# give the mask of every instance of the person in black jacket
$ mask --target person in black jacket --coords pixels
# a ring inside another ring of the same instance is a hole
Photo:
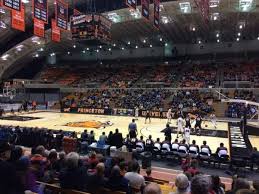
[[[116,129],[114,134],[113,135],[111,139],[111,144],[112,146],[116,146],[118,148],[122,147],[123,143],[123,138],[121,132],[120,134],[118,129]]]
[[[164,134],[168,141],[171,143],[172,138],[171,133],[172,135],[172,129],[169,125],[167,122],[166,127],[164,131]]]

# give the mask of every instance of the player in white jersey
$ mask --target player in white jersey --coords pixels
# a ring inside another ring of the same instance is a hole
[[[211,122],[215,129],[217,128],[217,120],[216,122],[217,119],[214,113],[213,112],[210,116],[210,118]]]
[[[180,133],[183,137],[184,125],[184,121],[181,115],[180,115],[177,120],[177,139],[179,134]]]
[[[138,120],[139,114],[139,109],[136,105],[134,113],[135,115],[135,120]]]
[[[172,115],[172,109],[170,108],[167,113],[167,123],[171,123]]]
[[[191,129],[189,127],[185,127],[184,130],[184,138],[189,146],[190,143],[190,135]]]

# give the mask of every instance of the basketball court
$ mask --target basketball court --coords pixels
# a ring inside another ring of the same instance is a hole
[[[65,131],[77,131],[79,138],[81,133],[86,129],[89,131],[93,129],[97,139],[103,131],[108,135],[110,131],[114,132],[117,127],[122,134],[124,138],[128,132],[128,125],[134,117],[126,116],[118,116],[98,115],[84,114],[64,113],[48,111],[39,111],[37,112],[22,113],[15,116],[8,115],[4,118],[0,119],[0,125],[6,125],[28,127],[36,127],[52,129],[57,130],[61,129]],[[202,125],[204,132],[201,136],[191,135],[191,141],[196,140],[197,144],[201,145],[204,140],[206,140],[210,146],[213,153],[222,141],[226,146],[229,146],[228,134],[228,122],[222,121],[217,122],[217,128],[215,129],[210,121],[204,121]],[[159,138],[162,142],[164,139],[164,135],[162,131],[165,128],[167,120],[163,119],[152,118],[150,123],[145,124],[145,119],[141,117],[136,121],[138,129],[138,136],[143,135],[145,140],[149,135],[152,135],[153,139]],[[259,147],[259,137],[254,136],[250,136],[250,140],[253,146]],[[176,120],[172,120],[171,127],[176,127]],[[176,133],[172,135],[173,141],[176,137]]]

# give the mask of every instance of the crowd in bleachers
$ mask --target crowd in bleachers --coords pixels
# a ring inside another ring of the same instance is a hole
[[[212,65],[193,65],[185,70],[181,79],[179,82],[179,86],[182,87],[190,87],[201,88],[205,88],[210,86],[215,87],[216,82],[217,68],[216,66]]]
[[[254,65],[242,64],[234,64],[236,65],[231,64],[230,65],[226,65],[226,67],[224,69],[224,80],[227,81],[253,81],[254,77],[255,70],[256,66]]]
[[[97,108],[116,108],[133,109],[136,107],[143,110],[158,110],[163,109],[165,112],[170,106],[174,110],[180,109],[186,112],[191,112],[199,110],[206,114],[212,112],[213,110],[212,106],[209,103],[210,100],[214,100],[212,94],[195,90],[186,91],[182,90],[173,91],[164,89],[154,89],[146,90],[142,89],[134,90],[133,89],[129,90],[118,89],[114,90],[106,90],[90,90],[83,94],[75,94],[74,98],[69,98],[65,97],[63,100],[66,107],[70,107],[72,106],[76,107]]]
[[[213,111],[213,109],[211,105],[209,105],[209,101],[214,99],[212,98],[214,98],[212,94],[198,91],[199,90],[177,90],[173,96],[172,97],[171,105],[173,109],[179,109],[177,108],[183,109],[184,112],[194,112],[197,110],[199,110],[205,113],[209,113]]]
[[[228,108],[225,115],[228,117],[237,118],[242,118],[240,117],[244,114],[245,108],[248,118],[249,118],[255,114],[257,110],[257,107],[253,105],[247,105],[243,103],[228,103]],[[257,101],[255,96],[252,91],[240,90],[235,90],[234,95],[234,99],[238,99],[251,101],[255,102]]]
[[[208,176],[203,174],[199,168],[197,161],[202,158],[196,157],[194,152],[212,154],[209,145],[204,141],[202,146],[198,146],[194,140],[191,145],[187,145],[184,140],[178,143],[176,139],[174,142],[168,142],[167,137],[162,143],[158,138],[155,142],[150,135],[146,142],[142,137],[138,138],[128,136],[124,139],[118,129],[115,133],[110,133],[107,137],[104,132],[99,138],[95,137],[93,131],[89,133],[85,130],[78,139],[75,132],[52,131],[44,129],[1,126],[0,157],[0,187],[1,193],[10,194],[17,194],[24,193],[25,189],[36,193],[47,192],[47,188],[43,188],[43,184],[36,183],[39,181],[51,184],[59,183],[61,188],[68,189],[74,189],[84,191],[91,193],[106,193],[101,189],[107,189],[113,191],[121,191],[127,193],[162,194],[161,190],[162,186],[155,183],[160,181],[152,177],[152,171],[148,167],[146,176],[140,173],[140,166],[138,162],[138,152],[142,149],[146,151],[150,151],[155,157],[159,154],[163,157],[162,152],[168,149],[179,152],[180,160],[183,173],[177,175],[174,184],[167,186],[172,193],[177,194],[183,193],[190,194],[220,194],[225,193],[225,187],[218,176]],[[106,156],[91,151],[84,155],[77,154],[88,147],[81,148],[80,144],[89,145],[97,141],[100,145],[102,141],[118,148],[124,147],[130,150],[136,150],[132,160],[128,162],[124,159],[116,157]],[[257,192],[259,187],[258,181],[254,181],[253,185],[253,189],[247,180],[242,178],[234,178],[231,190],[226,191],[226,193],[233,194],[247,194]],[[65,138],[73,139],[77,142],[75,152],[66,153],[63,151]],[[222,143],[215,153],[220,159],[221,155],[227,154],[227,150]],[[16,144],[32,147],[31,151],[15,145]],[[184,150],[189,153],[184,157],[179,150]],[[157,150],[161,150],[160,154]]]

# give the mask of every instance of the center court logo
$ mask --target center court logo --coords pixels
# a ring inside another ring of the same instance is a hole
[[[93,120],[91,121],[75,122],[71,122],[66,124],[65,126],[73,127],[77,127],[92,128],[98,129],[101,128],[105,128],[106,126],[110,126],[114,124],[109,121],[105,122],[102,122]]]

